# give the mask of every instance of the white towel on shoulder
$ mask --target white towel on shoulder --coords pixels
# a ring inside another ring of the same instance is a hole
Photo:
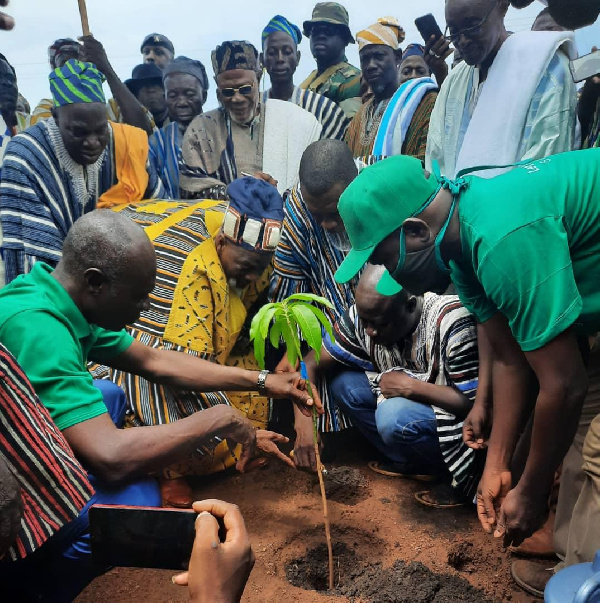
[[[576,56],[573,32],[522,32],[511,35],[501,47],[491,66],[467,130],[456,165],[456,172],[469,167],[485,165],[505,165],[519,161],[517,156],[531,101],[552,59],[561,46],[571,59]],[[480,175],[489,178],[499,172],[490,170]]]

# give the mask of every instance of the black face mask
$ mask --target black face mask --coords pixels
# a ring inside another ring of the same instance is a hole
[[[441,256],[441,245],[454,212],[456,201],[454,199],[445,223],[436,237],[433,245],[419,251],[407,253],[406,250],[404,229],[400,230],[400,253],[398,263],[391,275],[394,279],[411,293],[415,295],[422,295],[426,292],[431,292],[442,294],[447,290],[451,283],[450,273]]]
[[[404,253],[404,260],[402,264],[397,267],[390,275],[404,288],[411,293],[415,295],[422,295],[427,292],[431,292],[442,294],[446,291],[451,283],[451,279],[447,270],[440,270],[436,256],[436,248],[435,244],[422,250],[408,253]],[[402,239],[400,244],[403,245]]]

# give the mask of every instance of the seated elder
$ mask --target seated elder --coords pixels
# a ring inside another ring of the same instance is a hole
[[[217,87],[217,97],[221,106],[217,109],[199,115],[190,123],[183,138],[180,171],[180,191],[183,198],[225,198],[225,188],[235,179],[245,174],[257,176],[277,185],[282,193],[297,180],[299,163],[304,149],[321,136],[322,125],[313,114],[292,103],[274,99],[264,105],[260,103],[259,85],[261,70],[258,51],[247,41],[224,41],[212,53],[212,61]]]
[[[184,459],[216,438],[229,440],[237,452],[238,468],[245,469],[256,447],[285,459],[274,442],[285,440],[280,435],[258,430],[235,408],[222,403],[167,425],[120,429],[115,424],[123,421],[126,404],[124,392],[109,381],[94,382],[86,367],[89,360],[100,362],[134,375],[143,375],[153,386],[165,385],[182,390],[211,392],[217,390],[256,391],[275,398],[290,397],[303,405],[310,397],[295,387],[300,382],[299,375],[276,375],[235,367],[222,366],[184,353],[155,348],[136,340],[122,329],[137,320],[141,311],[149,308],[149,294],[154,288],[157,275],[156,251],[144,231],[128,218],[107,210],[98,210],[80,218],[66,236],[62,257],[55,270],[43,262],[37,262],[29,274],[23,275],[0,291],[0,340],[19,362],[52,419],[70,446],[76,458],[89,472],[97,503],[160,506],[160,495],[155,481],[147,476]],[[86,508],[70,529],[70,543],[63,552],[70,561],[80,560],[83,567],[90,565],[89,530]]]
[[[50,74],[50,83],[55,105],[52,118],[41,121],[10,141],[5,152],[0,189],[0,219],[3,235],[2,253],[6,268],[6,281],[10,282],[20,274],[29,272],[38,260],[55,266],[59,259],[66,234],[78,218],[94,209],[165,196],[164,187],[148,161],[149,151],[148,138],[143,130],[127,125],[108,122],[102,85],[104,77],[92,64],[71,60]]]
[[[149,297],[149,308],[126,328],[134,338],[155,349],[168,349],[199,357],[219,365],[237,366],[247,370],[259,370],[248,336],[249,324],[258,308],[265,303],[273,255],[279,241],[283,217],[283,200],[275,188],[262,180],[246,177],[234,181],[227,189],[229,203],[200,202],[193,206],[172,202],[161,202],[127,208],[121,213],[143,226],[154,245],[158,265],[163,267],[160,279]],[[226,394],[222,392],[193,392],[170,385],[150,384],[148,378],[113,369],[109,377],[126,391],[131,425],[156,425],[174,422],[220,404],[232,405],[257,428],[265,429],[269,419],[269,401],[263,393],[248,390]],[[163,505],[189,507],[192,502],[192,491],[184,476],[209,474],[231,467],[236,461],[228,446],[224,443],[209,450],[203,450],[166,470],[162,484]]]
[[[169,63],[161,73],[161,88],[164,81],[163,97],[168,113],[168,122],[153,134],[150,138],[150,158],[170,198],[179,199],[180,195],[179,183],[180,175],[179,165],[184,134],[194,118],[203,113],[203,106],[206,101],[209,82],[204,65],[199,61],[180,56]],[[156,67],[153,65],[145,65],[145,67]]]
[[[331,392],[334,400],[375,447],[389,459],[389,463],[370,463],[371,468],[385,474],[420,478],[424,481],[432,475],[445,477],[455,490],[446,489],[421,494],[416,498],[425,504],[444,506],[469,498],[473,500],[479,477],[476,467],[476,452],[463,443],[462,424],[472,406],[478,383],[478,352],[475,320],[454,296],[441,296],[429,293],[420,298],[402,290],[389,298],[379,294],[375,288],[381,277],[391,279],[382,267],[367,265],[356,291],[356,301],[335,324],[335,342],[327,337],[320,363],[316,364],[313,357],[307,360],[308,374],[313,380],[333,369],[344,369],[331,380]]]

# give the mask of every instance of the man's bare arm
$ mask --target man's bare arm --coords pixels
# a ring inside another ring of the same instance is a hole
[[[64,435],[77,457],[93,474],[110,483],[125,481],[153,471],[158,471],[192,453],[202,444],[216,436],[227,437],[243,445],[251,457],[254,447],[255,431],[251,423],[236,410],[226,405],[219,405],[170,424],[128,429],[117,429],[107,413],[68,428],[63,431]]]
[[[180,352],[153,349],[135,340],[128,349],[109,363],[111,367],[146,378],[148,381],[181,389],[200,392],[215,391],[258,391],[258,372],[221,365]],[[303,383],[298,373],[288,373],[284,374],[269,374],[266,379],[266,395],[275,398],[289,398],[307,414],[311,414],[309,408],[312,404],[312,400],[307,392],[302,389]]]

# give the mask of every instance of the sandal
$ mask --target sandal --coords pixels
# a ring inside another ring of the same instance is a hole
[[[438,487],[431,490],[418,492],[414,494],[416,501],[429,508],[442,509],[448,509],[466,506],[466,502],[463,497],[458,494],[449,486],[445,484],[443,484]]]
[[[369,468],[376,473],[389,477],[409,479],[425,483],[430,483],[437,480],[437,476],[433,475],[408,474],[398,471],[393,463],[389,463],[378,461],[371,461],[367,464]]]

